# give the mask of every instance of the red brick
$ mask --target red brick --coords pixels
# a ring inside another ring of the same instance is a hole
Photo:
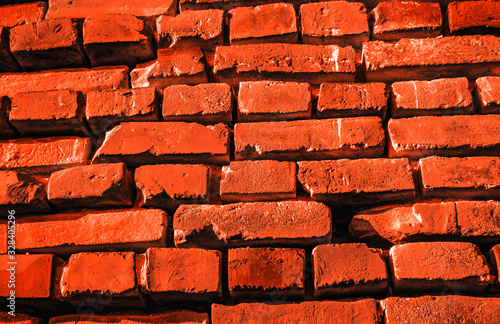
[[[229,290],[232,297],[237,299],[244,298],[265,298],[272,294],[281,294],[285,297],[303,297],[305,290],[304,288],[305,282],[304,268],[305,264],[305,251],[301,249],[283,248],[238,248],[238,249],[228,249],[228,272]]]
[[[235,125],[235,154],[236,160],[251,159],[267,159],[290,160],[313,159],[377,157],[382,155],[385,143],[384,132],[382,125],[382,120],[378,117],[360,117],[356,118],[347,118],[316,120],[304,120],[280,122],[239,123]]]
[[[468,240],[473,240],[479,242],[485,242],[489,243],[494,242],[498,242],[500,235],[500,202],[496,201],[456,201],[457,221],[461,236]]]
[[[69,90],[54,90],[52,91],[29,92],[19,93],[13,96],[9,118],[10,123],[22,134],[47,134],[54,133],[58,135],[63,134],[75,134],[86,135],[86,128],[83,121],[84,107],[84,98],[81,93]]]
[[[500,244],[496,244],[486,255],[486,256],[491,266],[493,274],[494,275],[496,276],[495,285],[498,286],[494,288],[498,288],[499,282],[498,276],[500,272]]]
[[[475,90],[479,101],[479,106],[478,111],[483,114],[496,113],[500,113],[500,77],[483,77],[476,80],[475,86]]]
[[[453,2],[448,5],[447,9],[448,25],[450,34],[458,34],[462,35],[467,34],[493,34],[500,35],[500,3],[493,1],[464,1],[462,2]]]
[[[350,302],[344,301],[319,301],[288,304],[282,304],[272,305],[261,303],[244,303],[233,306],[226,306],[215,304],[212,305],[212,324],[238,323],[242,324],[259,323],[285,323],[308,324],[318,324],[331,323],[344,324],[353,323],[374,324],[379,323],[379,318],[376,301],[373,299],[364,299]]]
[[[491,35],[481,36],[458,36],[415,39],[402,39],[395,43],[388,43],[381,41],[368,42],[363,45],[363,56],[366,81],[370,82],[375,81],[390,82],[406,80],[428,80],[449,77],[466,77],[471,79],[487,75],[500,75],[500,38]]]
[[[225,46],[218,46],[215,53],[214,79],[218,82],[227,82],[237,88],[239,81],[256,81],[263,80],[290,81],[303,81],[318,85],[324,82],[353,82],[355,75],[355,54],[353,48],[349,47],[305,45],[299,44],[267,44],[256,44]]]
[[[403,119],[390,119],[388,125],[389,145],[389,149],[388,153],[389,157],[409,157],[414,159],[431,155],[456,156],[470,155],[493,154],[498,153],[500,146],[500,137],[496,135],[500,133],[500,115],[484,115],[462,116],[428,116]]]
[[[281,120],[292,119],[311,118],[311,86],[307,83],[285,82],[261,81],[257,82],[241,82],[239,87],[238,98],[238,122],[258,121]]]
[[[410,243],[393,246],[389,252],[389,257],[393,286],[398,291],[424,291],[441,290],[451,287],[462,293],[473,292],[480,293],[493,281],[494,277],[490,275],[490,270],[485,258],[476,245],[466,242],[425,242],[421,243]]]
[[[346,117],[369,116],[380,116],[383,120],[386,114],[388,98],[388,91],[387,86],[383,83],[323,83],[320,88],[318,101],[317,112],[318,117]]]
[[[94,14],[85,19],[83,26],[83,44],[92,66],[107,65],[117,65],[121,64],[132,65],[142,62],[151,60],[155,58],[154,37],[152,29],[140,19],[130,14],[110,14],[106,15]]]
[[[1,221],[0,219],[0,253],[4,254],[7,253],[8,249],[8,222],[6,221]]]
[[[253,7],[241,7],[229,11],[230,20],[229,23],[229,38],[231,45],[236,45],[258,43],[298,43],[298,37],[297,18],[293,5],[288,3],[274,3]]]
[[[500,308],[499,298],[486,298],[463,296],[450,296],[425,296],[413,298],[391,297],[380,301],[386,324],[392,324],[415,323],[473,323],[482,324],[495,323],[500,321]],[[454,290],[448,289],[442,293],[456,293]]]
[[[11,72],[19,70],[18,64],[15,60],[10,51],[9,38],[9,32],[8,28],[2,27],[0,25],[0,71]]]
[[[412,169],[407,159],[369,159],[349,160],[345,159],[335,160],[311,161],[298,162],[298,179],[304,188],[314,200],[326,201],[341,204],[367,204],[385,201],[394,201],[409,200],[415,197],[415,188],[412,177]]]
[[[3,312],[0,312],[0,323],[9,323],[30,324],[43,324],[44,322],[42,319],[23,314],[16,311],[14,316],[10,315],[7,311]]]
[[[70,168],[52,173],[48,185],[48,198],[50,202],[60,209],[77,208],[85,207],[90,208],[95,206],[104,207],[122,207],[131,206],[133,202],[134,189],[133,178],[131,174],[123,163],[117,163],[115,164],[100,164],[83,166]]]
[[[160,16],[156,21],[158,46],[161,48],[185,48],[198,46],[205,50],[215,51],[215,47],[222,44],[224,40],[224,10],[211,10],[189,11],[182,12],[175,17],[165,16]]]
[[[370,33],[365,5],[359,2],[333,1],[335,2],[322,2],[305,4],[300,7],[300,11],[302,32],[302,43],[322,45],[330,45],[334,44],[342,46],[352,46],[358,48],[362,47],[362,43],[369,41]]]
[[[47,2],[32,2],[30,3],[20,4],[6,5],[0,7],[0,16],[2,19],[0,23],[0,26],[9,28],[14,27],[18,25],[28,24],[32,23],[39,22],[44,19],[45,13],[47,9]]]
[[[101,211],[89,211],[50,215],[24,217],[17,221],[17,234],[16,247],[20,252],[41,253],[51,253],[67,255],[73,253],[106,249],[142,251],[149,247],[158,247],[165,246],[168,235],[167,228],[167,216],[165,212],[155,209],[131,209],[129,210]]]
[[[171,163],[196,163],[227,164],[229,160],[229,128],[221,123],[214,126],[205,126],[195,123],[173,122],[128,122],[117,126],[107,133],[105,141],[95,154],[93,162],[124,162],[130,165],[135,166],[146,164]]]
[[[312,255],[314,271],[314,292],[315,296],[355,294],[384,292],[386,290],[388,283],[385,260],[382,256],[382,250],[369,248],[365,244],[359,243],[350,243],[346,244],[331,244],[318,246],[313,250]]]
[[[90,138],[66,137],[51,137],[53,138],[31,139],[21,139],[6,141],[0,141],[0,169],[9,169],[22,171],[30,173],[37,173],[45,175],[60,169],[87,164],[91,149]]]
[[[212,198],[218,194],[215,189],[217,189],[212,179],[216,170],[206,165],[201,165],[161,164],[159,165],[146,165],[138,167],[135,171],[135,180],[139,195],[138,204],[143,207],[155,207],[167,209],[173,209],[182,204],[199,203],[209,203]]]
[[[72,324],[78,321],[89,324],[106,323],[119,323],[126,322],[131,324],[152,323],[177,324],[209,324],[209,318],[208,314],[202,313],[198,313],[191,311],[182,310],[180,311],[171,311],[164,313],[145,315],[103,315],[89,314],[67,315],[50,318],[50,324]]]
[[[36,22],[32,24],[19,25],[11,29],[10,42],[10,48],[13,55],[22,67],[27,70],[72,67],[79,67],[85,65],[85,56],[82,45],[81,35],[77,21],[64,18]]]
[[[281,0],[179,0],[180,11],[182,12],[188,10],[201,10],[217,8],[226,11],[237,8],[242,7],[252,7],[261,5],[265,5],[271,3],[279,3],[284,2]],[[301,4],[309,0],[291,0],[287,3],[292,3],[297,10]]]
[[[392,41],[396,41],[402,38],[421,38],[434,37],[440,35],[442,26],[442,18],[440,4],[436,2],[422,2],[414,1],[396,2],[388,1],[379,3],[371,14],[373,18],[373,40]]]
[[[140,121],[154,121],[158,120],[159,112],[156,90],[152,88],[125,89],[113,90],[92,91],[87,94],[86,109],[85,111],[86,119],[95,135],[100,135],[116,126],[121,122]]]
[[[233,90],[228,84],[218,83],[208,83],[191,86],[187,85],[175,85],[165,88],[163,95],[163,107],[162,105],[163,120],[170,121],[186,121],[210,124],[221,123],[231,123],[232,119],[233,101]]]
[[[271,244],[277,244],[298,245],[302,246],[330,242],[332,230],[330,209],[321,203],[301,201],[284,201],[280,202],[267,202],[241,203],[226,205],[183,205],[179,207],[174,215],[174,239],[177,247],[188,247],[199,246],[211,248],[220,248],[246,246],[259,246]]]
[[[16,214],[29,213],[42,213],[50,211],[50,207],[47,202],[46,184],[39,179],[23,173],[19,173],[15,171],[0,171],[0,206],[5,210],[15,210]]]
[[[0,138],[7,138],[14,134],[14,132],[11,127],[11,126],[8,121],[8,115],[11,108],[11,103],[8,97],[1,97],[0,95]]]
[[[392,107],[392,117],[396,118],[403,117],[409,117],[427,115],[443,115],[466,114],[472,113],[473,107],[473,100],[472,95],[469,89],[469,84],[467,78],[455,78],[451,79],[440,79],[429,81],[415,81],[399,82],[393,83],[391,87]]]
[[[205,303],[222,300],[222,283],[221,279],[222,267],[222,256],[220,251],[197,249],[155,248],[147,249],[146,256],[145,272],[147,276],[145,289],[152,298],[156,305],[177,301],[191,301]]]

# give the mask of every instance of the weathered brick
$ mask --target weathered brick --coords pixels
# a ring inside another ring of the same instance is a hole
[[[234,135],[236,160],[251,159],[272,159],[285,160],[345,158],[378,157],[383,154],[385,142],[384,131],[382,125],[382,120],[378,117],[360,117],[356,118],[347,118],[316,120],[305,120],[277,122],[239,123],[235,125]]]
[[[273,294],[280,294],[284,297],[300,298],[304,296],[305,276],[304,272],[305,260],[305,252],[303,249],[283,248],[238,248],[238,249],[228,249],[228,274],[229,290],[232,297],[237,299],[244,298],[252,298],[268,297]]]
[[[0,26],[0,71],[11,72],[19,70],[18,64],[15,60],[10,51],[9,38],[9,32],[8,28]]]
[[[323,83],[320,88],[317,106],[317,115],[322,118],[327,117],[346,117],[369,116],[380,116],[383,120],[386,114],[388,99],[388,91],[387,86],[383,83]]]
[[[83,44],[92,66],[109,65],[117,65],[121,64],[132,65],[142,62],[151,60],[155,58],[154,37],[152,29],[140,19],[130,14],[110,14],[106,15],[94,14],[85,19],[83,25]]]
[[[0,206],[5,210],[15,210],[16,214],[31,213],[45,213],[50,211],[50,207],[47,202],[46,186],[44,182],[32,176],[14,171],[0,171]],[[1,216],[7,216],[7,214]]]
[[[451,79],[440,79],[429,81],[418,81],[396,82],[391,85],[392,109],[392,115],[394,118],[427,115],[440,115],[471,114],[474,107],[472,95],[469,89],[469,84],[467,78],[453,78]]]
[[[486,256],[491,266],[493,275],[495,275],[496,279],[495,281],[495,285],[497,289],[498,290],[500,282],[498,278],[500,278],[498,276],[500,272],[500,244],[496,244],[490,251],[487,252]]]
[[[30,324],[43,324],[44,322],[41,318],[33,317],[16,311],[14,316],[13,316],[6,311],[4,312],[0,312],[0,323],[9,323]]]
[[[10,30],[10,48],[13,55],[19,64],[25,69],[31,70],[38,69],[45,69],[83,66],[85,62],[85,55],[83,49],[81,35],[77,21],[65,18],[45,20],[31,24],[18,25]]]
[[[259,323],[281,323],[314,324],[334,323],[343,324],[353,323],[374,324],[379,323],[379,318],[376,299],[363,299],[361,300],[348,302],[334,301],[320,301],[296,303],[290,304],[272,305],[261,303],[243,303],[233,306],[225,306],[217,304],[212,304],[212,324],[238,323],[242,324]]]
[[[500,201],[457,201],[456,203],[457,221],[460,233],[462,237],[468,240],[473,240],[481,243],[485,242],[489,243],[498,241],[500,237]]]
[[[209,324],[209,318],[208,314],[184,310],[179,311],[169,311],[164,313],[160,313],[145,315],[127,315],[123,314],[113,315],[104,315],[88,314],[68,315],[53,317],[50,320],[49,324],[69,324],[82,321],[81,322],[89,324],[106,323],[119,323],[126,322],[132,324],[139,324],[147,322],[155,323],[174,324]]]
[[[176,246],[183,247],[201,246],[211,248],[220,248],[244,246],[259,246],[271,244],[282,244],[303,246],[329,242],[332,233],[331,214],[330,209],[321,203],[301,201],[285,201],[281,202],[265,202],[243,203],[224,205],[183,205],[178,208],[174,216],[174,238]]]
[[[86,119],[94,134],[100,135],[116,126],[121,122],[142,121],[158,121],[159,111],[155,87],[150,88],[125,89],[113,90],[91,91],[86,95],[86,106],[85,111]]]
[[[469,34],[480,34],[480,33],[500,35],[500,3],[493,1],[457,1],[449,4],[447,8],[448,27],[450,34],[456,34],[460,35]]]
[[[231,45],[237,45],[257,43],[298,43],[298,37],[297,18],[293,5],[289,3],[274,3],[253,7],[241,7],[229,11],[230,20],[229,21],[229,38]]]
[[[482,36],[455,36],[417,39],[402,39],[395,43],[388,43],[381,41],[366,42],[363,46],[363,57],[366,82],[377,81],[390,82],[406,80],[428,80],[449,77],[465,77],[472,79],[486,75],[500,75],[500,37],[488,35]]]
[[[373,40],[392,41],[396,41],[402,38],[421,38],[434,37],[440,35],[442,27],[442,17],[440,4],[436,2],[428,2],[408,1],[396,2],[386,1],[378,4],[371,14],[373,19]]]
[[[21,139],[6,141],[0,141],[0,169],[4,170],[7,169],[17,170],[30,173],[37,173],[45,175],[60,169],[87,164],[91,149],[90,138],[66,137],[51,137],[53,138],[31,139]]]
[[[241,82],[239,87],[238,98],[238,122],[259,121],[311,118],[311,86],[307,83],[285,82],[263,81],[257,82]]]
[[[11,102],[9,98],[4,96],[5,97],[0,97],[0,138],[7,138],[14,134],[14,132],[9,122],[8,121],[8,115],[11,108]]]
[[[9,116],[10,123],[22,134],[73,134],[86,135],[86,128],[83,121],[84,109],[84,98],[82,93],[70,90],[52,90],[54,91],[27,92],[19,93],[13,96]]]
[[[9,28],[14,27],[18,25],[26,24],[38,22],[44,19],[45,13],[47,9],[47,2],[32,2],[30,3],[20,4],[6,5],[0,7],[0,16],[2,19],[0,22],[0,26]]]
[[[224,11],[211,9],[212,10],[186,11],[182,12],[174,17],[166,16],[160,16],[157,20],[156,24],[157,30],[157,38],[159,48],[185,48],[198,46],[205,50],[215,51],[216,46],[223,44],[224,38]]]
[[[385,261],[382,255],[382,250],[368,248],[365,244],[357,243],[350,243],[346,244],[336,244],[320,245],[315,248],[312,253],[312,259],[314,270],[314,292],[315,296],[355,294],[372,293],[382,292],[386,290],[388,283]]]
[[[500,134],[500,115],[484,115],[462,116],[458,115],[456,116],[428,116],[400,119],[392,119],[388,121],[389,149],[388,153],[389,157],[409,157],[414,159],[431,155],[456,156],[490,154],[497,154],[500,147],[500,137],[496,134]]]
[[[393,286],[398,291],[423,291],[442,290],[452,286],[454,290],[464,293],[469,292],[481,293],[493,280],[488,264],[477,246],[468,242],[419,242],[393,246],[389,252],[389,257]]]
[[[172,302],[185,301],[207,303],[220,300],[222,299],[222,281],[221,277],[222,269],[222,256],[220,251],[197,249],[155,248],[149,248],[146,253],[145,273],[146,279],[146,284],[143,288],[153,299],[156,305]]]
[[[282,3],[282,0],[179,0],[180,11],[182,12],[188,10],[193,10],[220,9],[226,11],[237,8],[242,7],[251,7],[269,4],[270,3]],[[301,3],[307,2],[309,0],[291,0],[286,3],[292,3],[297,10]]]
[[[221,123],[231,123],[232,119],[233,101],[233,90],[228,84],[218,83],[208,83],[191,86],[187,85],[175,85],[165,88],[163,95],[163,107],[162,105],[163,120],[170,121],[186,121],[210,124]]]
[[[361,48],[362,43],[369,41],[370,33],[365,5],[359,2],[334,1],[332,2],[323,2],[303,4],[300,8],[300,12],[302,32],[302,43],[322,45],[330,45],[334,44],[342,46],[352,46],[356,48]]]
[[[483,77],[476,80],[475,86],[475,90],[479,101],[479,106],[478,111],[483,114],[496,113],[500,113],[500,77]]]
[[[98,251],[104,249],[143,251],[150,247],[158,247],[165,246],[168,235],[167,228],[167,216],[165,212],[157,209],[133,209],[129,210],[101,211],[90,211],[50,215],[24,217],[17,221],[17,233],[16,247],[20,252],[41,253],[52,253],[66,255],[86,251]]]
[[[353,82],[355,75],[355,54],[352,47],[339,47],[335,45],[324,46],[293,44],[264,43],[266,44],[256,44],[225,46],[217,47],[215,55],[214,77],[217,82],[227,82],[237,88],[239,81],[257,81],[261,80],[292,81],[302,81],[317,84],[324,82]]]
[[[9,222],[0,220],[0,253],[4,254],[7,253],[8,249],[8,238],[9,240],[8,233],[8,223]]]
[[[229,160],[229,128],[221,123],[214,126],[204,126],[196,123],[174,122],[129,122],[120,124],[107,133],[103,145],[99,148],[94,157],[94,162],[123,162],[133,166],[148,164],[169,163],[196,163],[227,164]]]

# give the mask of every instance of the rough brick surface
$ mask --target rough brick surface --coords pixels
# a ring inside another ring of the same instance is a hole
[[[297,20],[295,10],[292,4],[288,3],[274,3],[253,7],[241,7],[229,11],[230,20],[229,29],[229,38],[231,45],[238,45],[256,43],[298,43],[298,35]]]
[[[0,26],[10,28],[19,25],[38,22],[44,19],[45,13],[47,9],[47,2],[32,2],[30,3],[20,4],[6,5],[0,7],[0,17],[2,17],[0,24]]]
[[[368,248],[365,244],[357,243],[349,243],[347,244],[338,244],[320,245],[315,248],[312,253],[314,274],[314,293],[316,297],[327,295],[341,295],[383,292],[387,288],[388,282],[385,261],[382,255],[382,250]]]
[[[493,275],[497,276],[496,277],[496,279],[495,283],[497,287],[499,284],[498,274],[500,273],[500,244],[496,244],[486,255],[486,256],[492,269]]]
[[[77,322],[77,321],[90,324],[104,323],[120,323],[124,321],[131,324],[138,324],[147,322],[150,323],[179,324],[183,324],[187,323],[192,324],[209,324],[209,318],[208,314],[182,310],[180,311],[171,311],[164,313],[145,315],[101,315],[91,314],[67,315],[55,317],[52,317],[49,323],[52,324],[69,324]]]
[[[215,8],[224,10],[225,11],[241,7],[250,7],[268,4],[271,3],[282,3],[282,0],[217,0],[179,0],[180,11],[182,12],[188,10],[202,10]],[[286,3],[292,3],[298,11],[300,4],[306,2],[306,0],[291,0]]]
[[[300,201],[285,201],[281,202],[266,202],[244,203],[225,205],[181,205],[174,215],[174,239],[176,246],[181,247],[199,246],[213,248],[266,245],[270,244],[307,245],[325,243],[331,239],[331,213],[329,208],[321,203]]]
[[[17,214],[28,213],[42,213],[50,211],[50,207],[47,202],[46,184],[41,180],[26,174],[13,171],[0,171],[0,206],[5,210],[15,210]],[[7,216],[6,214],[1,216]]]
[[[447,10],[448,24],[449,32],[452,34],[476,34],[483,33],[500,35],[500,3],[493,1],[465,1],[461,2],[453,2],[448,5]]]
[[[11,72],[19,70],[18,64],[15,60],[10,51],[9,40],[9,29],[5,27],[0,27],[0,71]]]
[[[496,201],[456,201],[457,220],[458,226],[459,224],[460,235],[468,240],[472,240],[480,242],[497,242],[500,235],[500,202]]]
[[[143,122],[129,122],[120,124],[107,133],[103,145],[99,148],[94,157],[94,162],[124,162],[132,166],[170,162],[179,163],[203,163],[224,164],[229,161],[229,128],[221,123],[214,126],[205,126],[195,123],[173,122]]]
[[[495,113],[500,113],[500,77],[483,77],[476,80],[475,87],[476,93],[478,97],[479,101],[479,112],[484,114]]]
[[[30,324],[42,324],[45,322],[40,318],[34,317],[21,313],[16,312],[14,317],[7,312],[0,312],[0,322],[3,323],[9,323]]]
[[[14,132],[10,125],[8,121],[8,117],[11,107],[11,103],[8,97],[0,97],[0,138],[7,138],[14,134]]]
[[[4,254],[7,253],[8,249],[8,222],[6,221],[0,221],[0,253]]]
[[[304,295],[305,273],[304,275],[305,255],[305,251],[301,249],[283,248],[240,248],[236,249],[229,249],[228,254],[228,273],[229,289],[230,293],[233,298],[250,298],[269,297],[270,295],[280,293],[287,297],[300,297]]]
[[[384,131],[382,127],[382,120],[378,117],[360,117],[356,118],[345,118],[318,120],[306,120],[279,122],[236,123],[234,134],[236,160],[249,159],[274,159],[283,160],[318,159],[339,158],[344,157],[348,158],[377,157],[382,155],[385,142]]]

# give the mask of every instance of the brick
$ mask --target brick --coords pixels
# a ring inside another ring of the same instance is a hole
[[[132,65],[151,60],[155,58],[154,37],[152,28],[146,24],[141,19],[129,14],[119,14],[98,15],[93,14],[85,19],[83,25],[83,44],[92,66],[109,65],[121,65],[119,64]]]
[[[234,135],[236,160],[251,159],[270,159],[287,160],[348,158],[377,157],[382,155],[385,143],[384,132],[381,119],[377,117],[359,117],[357,118],[347,118],[316,120],[304,120],[280,122],[239,123],[235,125]]]
[[[268,160],[262,161],[232,161],[229,166],[223,166],[220,184],[220,195],[223,202],[254,201],[291,199],[296,198],[296,165],[292,162],[283,162]]]
[[[448,5],[447,10],[448,23],[449,33],[459,35],[470,34],[493,34],[500,35],[500,3],[492,1],[466,1],[462,2],[453,2]]]
[[[140,307],[145,305],[137,285],[136,272],[136,255],[132,252],[97,252],[93,253],[80,253],[72,255],[69,259],[63,270],[60,285],[63,298],[76,306],[80,305],[90,298],[97,305],[128,307]],[[91,298],[97,296],[105,297],[103,298]]]
[[[224,11],[211,9],[212,10],[184,11],[174,17],[168,16],[162,16],[158,17],[156,24],[158,44],[159,48],[174,48],[174,49],[200,46],[204,50],[214,51],[217,45],[223,45],[224,37]]]
[[[475,89],[477,96],[479,100],[479,106],[478,111],[483,114],[500,113],[500,77],[483,77],[476,80]]]
[[[44,322],[42,319],[35,317],[30,316],[16,311],[14,316],[10,315],[7,311],[3,312],[0,312],[0,323],[10,323],[31,324],[43,324]]]
[[[393,285],[396,291],[423,291],[442,290],[452,286],[455,291],[463,293],[480,293],[493,281],[488,264],[477,246],[468,242],[420,242],[393,246],[389,252],[389,258]]]
[[[273,294],[281,294],[284,298],[288,297],[293,298],[300,298],[304,296],[305,276],[304,272],[305,260],[305,250],[301,249],[285,248],[238,248],[238,249],[228,249],[228,272],[229,292],[233,298],[266,298]]]
[[[228,124],[232,122],[233,100],[233,90],[228,84],[218,83],[207,83],[192,86],[186,85],[175,85],[165,88],[163,95],[163,104],[162,108],[163,120],[168,121],[185,121],[209,124],[222,123]]]
[[[402,119],[391,119],[388,123],[389,149],[388,153],[389,157],[409,157],[413,159],[424,157],[430,155],[455,156],[472,155],[482,155],[497,154],[500,147],[500,138],[496,135],[500,133],[500,115],[484,115],[458,116],[427,116]]]
[[[101,164],[82,166],[70,168],[55,172],[51,174],[48,184],[48,198],[50,202],[60,209],[79,208],[84,207],[91,208],[95,206],[104,207],[121,207],[132,206],[133,202],[134,188],[133,178],[131,174],[123,163],[118,163],[114,164]]]
[[[319,118],[332,117],[346,117],[369,116],[379,116],[384,120],[386,114],[388,99],[388,91],[387,86],[383,83],[323,83],[320,88],[317,106],[317,114]]]
[[[218,194],[216,186],[213,180],[215,170],[207,165],[158,164],[160,165],[145,165],[138,167],[135,171],[135,181],[139,196],[138,201],[139,206],[146,207],[155,207],[167,209],[175,209],[181,204],[204,203],[208,203]]]
[[[305,324],[334,323],[342,324],[355,323],[373,324],[378,323],[379,317],[377,309],[377,302],[373,299],[363,299],[361,300],[348,302],[336,301],[318,301],[276,305],[272,305],[261,303],[243,303],[233,306],[225,306],[217,304],[212,304],[212,324],[237,323],[245,324],[254,323],[288,323]]]
[[[442,27],[442,17],[440,4],[436,2],[421,2],[415,1],[395,2],[386,1],[378,4],[371,13],[373,20],[373,40],[390,41],[396,41],[403,38],[420,38],[435,37],[440,35]]]
[[[260,81],[258,82],[241,82],[239,87],[238,98],[238,122],[260,121],[279,120],[311,118],[311,86],[307,83],[285,82]]]
[[[472,79],[487,75],[500,75],[500,37],[488,35],[482,36],[456,36],[416,39],[402,39],[395,43],[388,43],[381,41],[366,42],[363,46],[363,54],[365,78],[369,82],[376,81],[389,82],[409,80],[429,80],[450,77],[465,77]]]
[[[456,201],[457,221],[459,227],[460,235],[467,240],[473,240],[479,243],[497,243],[500,236],[500,201]]]
[[[119,315],[104,315],[88,314],[68,315],[53,317],[50,320],[49,324],[70,324],[79,321],[90,324],[105,323],[120,323],[125,321],[131,324],[138,324],[148,322],[154,323],[177,324],[183,324],[187,323],[194,324],[209,324],[209,316],[205,313],[200,313],[184,310],[180,311],[172,311],[161,313],[146,315],[127,315],[123,314]]]
[[[487,298],[449,295],[447,296],[425,296],[413,298],[391,297],[380,301],[381,306],[386,324],[418,323],[472,323],[483,324],[492,323],[500,321],[499,304],[499,298]],[[446,290],[442,293],[457,293],[453,291]]]
[[[237,45],[257,43],[298,43],[298,37],[297,18],[293,5],[289,3],[271,3],[253,7],[241,7],[233,9],[229,11],[229,39],[231,45]]]
[[[385,261],[382,255],[382,250],[369,248],[365,244],[359,243],[348,243],[346,244],[336,244],[320,245],[315,248],[312,253],[314,276],[314,291],[315,297],[329,295],[331,296],[382,292],[386,290],[388,283]]]
[[[10,51],[9,37],[10,33],[8,28],[0,26],[0,71],[11,72],[19,70],[18,64],[12,55]]]
[[[276,244],[296,245],[305,246],[328,242],[331,238],[331,213],[329,208],[321,203],[301,201],[284,201],[280,202],[265,202],[243,203],[224,205],[183,205],[179,207],[174,215],[174,240],[177,247],[193,247],[198,246],[210,248],[223,248],[245,246],[249,247]]]
[[[227,164],[229,160],[229,128],[222,124],[211,126],[204,126],[196,123],[174,122],[129,122],[120,124],[107,133],[105,141],[95,154],[93,161],[95,163],[112,162],[124,162],[132,166],[163,163],[194,163]]]
[[[54,91],[27,92],[19,93],[13,96],[9,118],[10,123],[22,134],[67,134],[86,135],[86,128],[83,121],[84,109],[84,98],[82,93],[70,90],[52,90]]]
[[[131,79],[132,88],[147,87],[155,87],[161,91],[166,87],[175,84],[196,84],[208,82],[207,75],[205,69],[205,59],[202,50],[197,46],[192,48],[184,48],[176,50],[172,49],[161,49],[157,51],[157,59],[151,62],[138,64],[130,73]]]
[[[81,33],[79,29],[77,21],[65,18],[53,19],[17,26],[11,29],[10,42],[10,48],[13,55],[17,61],[23,68],[29,70],[71,67],[79,67],[85,64],[85,56],[82,45]]]
[[[17,221],[17,234],[16,247],[20,252],[41,253],[54,253],[60,255],[89,251],[98,251],[104,249],[122,250],[143,251],[150,247],[158,247],[165,246],[168,237],[167,228],[168,222],[166,213],[156,209],[131,209],[129,210],[101,211],[88,211],[50,215],[24,217]],[[52,234],[47,236],[47,232]]]
[[[333,1],[335,2],[323,2],[303,4],[300,8],[300,12],[302,32],[302,42],[307,44],[351,46],[361,49],[362,43],[369,41],[370,33],[365,5],[359,2]]]
[[[0,253],[4,254],[7,253],[8,249],[8,241],[9,237],[8,232],[8,222],[6,221],[1,221],[0,219]]]
[[[100,135],[111,129],[122,122],[157,121],[159,116],[159,107],[155,88],[149,88],[125,89],[112,90],[92,91],[87,94],[86,99],[85,117],[94,134]]]
[[[490,251],[487,252],[486,256],[491,266],[493,275],[496,277],[495,284],[497,287],[494,288],[498,288],[499,283],[498,276],[499,272],[500,274],[500,244],[496,244]]]
[[[467,78],[455,78],[451,79],[440,79],[429,81],[418,81],[396,82],[391,85],[391,94],[392,101],[391,106],[393,118],[418,116],[427,115],[442,115],[471,114],[473,110],[473,100],[472,95],[469,89],[469,84]]]
[[[215,54],[214,77],[217,82],[226,82],[237,88],[239,81],[257,81],[264,80],[287,81],[302,81],[317,85],[323,82],[353,82],[355,74],[355,54],[352,47],[339,47],[335,45],[325,46],[294,44],[263,43],[265,44],[257,44],[222,46],[217,47]]]
[[[0,26],[5,27],[11,28],[20,25],[34,23],[39,22],[44,19],[45,13],[47,9],[47,3],[43,2],[33,2],[29,3],[21,4],[6,5],[0,7],[0,17],[2,17],[0,24]]]
[[[218,301],[222,299],[222,283],[221,279],[222,267],[222,256],[220,251],[197,249],[155,248],[150,248],[146,253],[146,263],[145,265],[147,281],[145,289],[152,298],[156,305],[180,301],[187,301],[203,303],[210,303],[214,301]]]
[[[14,132],[9,122],[8,121],[8,115],[11,108],[11,103],[9,99],[10,98],[3,96],[5,97],[0,97],[0,138],[7,138],[14,134]]]
[[[237,8],[242,7],[251,7],[269,4],[270,3],[281,3],[283,0],[179,0],[180,11],[182,12],[188,10],[203,10],[217,8],[226,11]],[[299,6],[308,0],[292,0],[287,3],[292,3],[297,11]]]
[[[15,210],[16,214],[31,213],[45,213],[51,210],[50,206],[48,205],[46,187],[45,183],[39,179],[26,174],[13,171],[0,171],[0,206],[5,210]]]
[[[0,141],[0,170],[10,169],[30,173],[37,173],[45,175],[60,169],[87,164],[91,149],[90,138],[66,137],[50,137],[52,138],[32,139],[21,139],[6,141]]]

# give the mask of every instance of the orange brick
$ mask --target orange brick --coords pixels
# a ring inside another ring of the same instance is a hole
[[[464,35],[465,34],[491,34],[500,35],[500,3],[493,1],[465,1],[461,2],[453,2],[448,5],[447,10],[448,26],[450,34]]]
[[[20,25],[33,23],[38,22],[44,19],[45,13],[47,9],[47,2],[32,2],[30,3],[7,5],[2,5],[0,8],[0,16],[2,19],[0,23],[0,26],[5,27],[11,28]]]
[[[42,180],[32,176],[14,171],[0,171],[0,206],[5,210],[15,210],[16,214],[31,213],[45,213],[50,212],[51,209],[47,201],[46,184]]]
[[[483,114],[500,113],[500,77],[483,77],[476,80],[475,86],[475,90],[479,101],[479,112]]]
[[[144,315],[100,315],[92,314],[64,315],[50,318],[50,324],[71,324],[80,321],[90,324],[105,323],[120,323],[125,321],[131,324],[139,324],[147,322],[171,324],[183,324],[187,323],[194,324],[209,324],[209,318],[208,314],[182,310],[180,311],[171,311],[163,313]],[[35,324],[42,324],[40,323],[32,323]]]

